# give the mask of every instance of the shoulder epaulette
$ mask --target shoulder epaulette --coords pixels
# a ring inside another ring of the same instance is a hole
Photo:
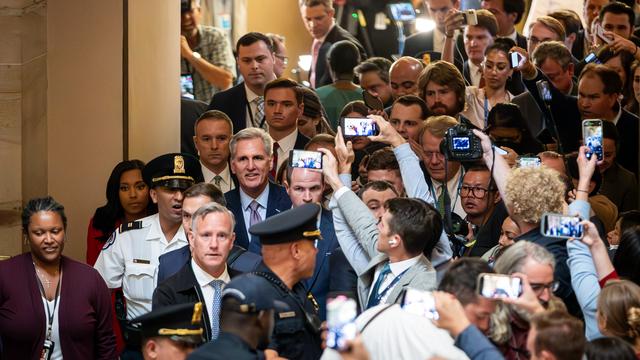
[[[120,233],[122,233],[131,230],[137,229],[141,229],[143,224],[142,221],[132,221],[134,222],[125,223],[121,224],[119,229]]]

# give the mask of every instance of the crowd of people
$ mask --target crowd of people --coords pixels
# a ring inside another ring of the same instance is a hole
[[[392,60],[368,54],[357,38],[337,24],[332,0],[300,0],[300,13],[312,39],[310,79],[304,85],[283,76],[288,63],[284,36],[251,32],[239,37],[233,51],[221,30],[201,25],[200,0],[182,0],[181,70],[191,81],[194,99],[183,99],[181,152],[164,154],[148,161],[130,160],[117,163],[106,183],[106,204],[96,209],[88,225],[86,265],[63,255],[67,225],[64,206],[51,197],[30,199],[22,211],[22,230],[30,251],[0,263],[0,359],[590,359],[640,359],[640,213],[638,207],[640,56],[633,3],[583,0],[583,13],[555,8],[527,20],[525,38],[515,28],[526,12],[525,0],[480,0],[476,23],[465,23],[459,0],[425,0],[422,8],[436,24],[435,29],[407,37],[402,56]]]

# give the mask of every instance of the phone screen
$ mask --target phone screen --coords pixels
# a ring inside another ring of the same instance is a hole
[[[602,144],[603,140],[602,129],[602,120],[583,120],[583,139],[585,146],[589,147],[589,152],[587,153],[587,157],[589,160],[592,154],[596,154],[598,160],[603,160],[603,151]]]
[[[430,292],[418,290],[411,288],[407,288],[405,291],[402,302],[403,309],[415,315],[422,316],[429,319],[437,320],[439,317],[435,307],[435,300],[432,293]]]
[[[541,163],[541,159],[540,158],[536,156],[537,157],[519,157],[517,160],[517,167],[522,168],[535,168],[540,167]]]
[[[389,8],[392,16],[395,21],[411,21],[416,19],[416,14],[414,8],[412,4],[408,2],[403,2],[399,3],[395,3],[389,4]]]
[[[315,151],[295,150],[291,150],[289,156],[289,163],[291,167],[299,168],[318,169],[322,169],[322,153]]]
[[[601,62],[597,56],[594,52],[590,52],[584,59],[584,62],[588,64],[593,62],[597,64],[601,64]]]
[[[583,237],[583,227],[580,223],[581,219],[579,217],[567,216],[560,214],[544,214],[541,226],[541,231],[544,236],[562,238],[572,238],[579,239]]]
[[[334,298],[329,298],[327,302],[327,321],[328,331],[326,343],[328,347],[339,350],[345,349],[347,340],[353,340],[357,334],[357,328],[355,322],[357,315],[357,304],[355,300],[343,295],[339,295]]]
[[[552,100],[552,96],[551,91],[549,87],[549,85],[547,81],[539,80],[536,84],[538,88],[540,96],[541,96],[542,100],[546,102],[550,102]]]
[[[192,99],[194,99],[194,89],[192,75],[190,74],[182,74],[181,77],[181,96],[186,97]]]
[[[515,68],[521,65],[520,62],[521,62],[523,58],[522,55],[517,52],[510,52],[510,62],[511,68]]]
[[[377,131],[377,127],[375,123],[372,119],[368,118],[343,118],[343,132],[345,137],[364,136],[370,136],[375,135]]]
[[[479,275],[479,283],[478,291],[481,296],[494,299],[501,298],[508,298],[515,299],[519,297],[521,292],[521,279],[517,277],[513,277],[508,275],[492,274],[485,273]]]

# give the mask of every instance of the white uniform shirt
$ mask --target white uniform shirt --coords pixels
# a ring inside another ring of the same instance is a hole
[[[128,230],[123,232],[118,229],[106,243],[98,258],[94,267],[101,275],[109,288],[117,288],[122,287],[124,296],[127,302],[127,319],[132,319],[151,311],[152,299],[153,292],[157,284],[158,260],[160,255],[180,248],[188,244],[187,238],[181,225],[171,242],[166,240],[159,223],[159,215],[155,214],[141,219],[141,228]]]

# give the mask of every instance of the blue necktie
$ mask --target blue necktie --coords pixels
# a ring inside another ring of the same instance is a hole
[[[379,304],[380,299],[378,296],[379,291],[382,284],[387,275],[391,272],[389,263],[387,262],[384,266],[380,272],[375,284],[370,294],[369,299],[367,305],[367,309]]]
[[[218,338],[219,332],[220,316],[222,287],[226,284],[221,280],[214,280],[210,283],[214,290],[214,294],[213,298],[211,323],[212,335],[211,340],[214,340]]]

